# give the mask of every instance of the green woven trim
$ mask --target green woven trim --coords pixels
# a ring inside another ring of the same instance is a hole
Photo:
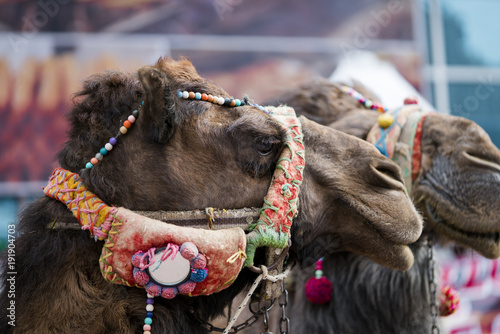
[[[119,234],[118,227],[123,225],[123,221],[113,214],[113,221],[111,225],[111,228],[108,234],[108,237],[105,242],[99,261],[101,263],[103,263],[104,269],[100,269],[102,276],[103,274],[104,279],[112,283],[125,285],[131,287],[143,287],[136,284],[131,284],[126,280],[121,277],[118,273],[114,271],[112,266],[106,260],[114,255],[112,248],[114,247],[115,243],[112,236]]]

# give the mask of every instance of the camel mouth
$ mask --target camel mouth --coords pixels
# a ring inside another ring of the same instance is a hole
[[[427,201],[425,201],[426,209],[431,220],[434,225],[451,239],[455,240],[472,248],[480,253],[484,256],[489,258],[498,257],[500,250],[500,232],[480,232],[465,230],[454,225],[441,216],[437,211],[436,208]],[[493,251],[494,248],[497,251]]]

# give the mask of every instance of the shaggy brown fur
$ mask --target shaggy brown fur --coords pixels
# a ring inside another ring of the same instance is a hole
[[[85,82],[83,90],[76,95],[75,104],[69,115],[71,126],[68,142],[58,157],[62,167],[79,173],[87,187],[108,204],[135,210],[189,210],[210,207],[222,208],[259,207],[267,191],[277,158],[283,146],[283,131],[272,119],[255,107],[229,108],[205,102],[182,100],[175,95],[177,90],[198,91],[229,97],[220,87],[201,78],[188,60],[161,59],[156,65],[140,68],[138,75],[112,72],[96,75]],[[396,268],[407,269],[414,260],[406,244],[414,242],[421,233],[421,221],[405,192],[397,166],[381,155],[370,145],[358,139],[301,118],[308,161],[305,171],[300,200],[300,211],[292,229],[293,244],[290,261],[313,261],[316,254],[338,250],[351,250],[366,255],[383,264]],[[18,225],[19,236],[16,241],[15,298],[9,298],[4,285],[0,301],[0,333],[141,333],[145,315],[146,293],[143,289],[125,287],[106,282],[101,276],[98,261],[103,243],[90,240],[87,233],[73,228],[51,229],[52,223],[80,226],[64,204],[43,196],[21,213]],[[208,319],[223,312],[224,307],[256,277],[245,268],[233,285],[217,294],[194,298],[179,296],[172,300],[156,298],[153,323],[154,333],[207,333],[197,318]],[[140,117],[126,136],[122,136],[113,150],[91,170],[81,168],[118,130],[119,125],[142,100],[146,101]],[[5,313],[11,300],[15,301],[16,327],[10,327]],[[8,268],[3,267],[2,282],[6,283]],[[264,142],[273,142],[270,154],[267,146]],[[339,214],[344,215],[341,220],[334,219]]]
[[[500,214],[500,151],[492,143],[485,131],[472,121],[450,115],[430,114],[424,120],[422,138],[422,167],[411,194],[417,207],[423,212],[426,224],[425,236],[429,235],[444,242],[452,241],[475,250],[487,257],[494,258],[500,256],[500,226],[498,218]],[[312,305],[305,298],[303,288],[306,281],[315,272],[313,267],[304,272],[295,272],[297,290],[295,296],[293,323],[297,333],[406,333],[417,334],[431,333],[430,298],[427,284],[428,266],[426,244],[423,239],[411,246],[415,259],[415,265],[406,272],[388,270],[356,254],[338,253],[327,256],[324,262],[324,272],[334,285],[332,300],[326,305]],[[315,119],[336,129],[364,138],[377,120],[378,114],[373,111],[359,108],[356,100],[341,91],[338,85],[325,80],[305,85],[287,94],[281,100],[307,115],[312,114],[318,115]],[[324,110],[320,110],[333,96],[337,99]]]

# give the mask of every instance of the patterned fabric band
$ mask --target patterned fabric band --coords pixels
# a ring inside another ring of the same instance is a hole
[[[114,218],[113,217],[118,208],[108,206],[93,193],[84,186],[78,174],[57,167],[53,172],[48,184],[43,190],[45,195],[58,200],[65,204],[71,211],[81,224],[83,230],[89,230],[92,237],[98,240],[104,240],[107,236]]]
[[[395,161],[401,169],[408,194],[412,189],[412,184],[418,174],[420,167],[421,154],[420,147],[420,142],[422,131],[422,124],[427,112],[423,112],[420,106],[415,104],[409,104],[387,113],[394,117],[394,121],[389,127],[384,128],[377,124],[374,125],[368,134],[366,140],[376,146],[380,152]]]

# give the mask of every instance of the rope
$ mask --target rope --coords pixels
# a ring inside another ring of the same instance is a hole
[[[261,266],[262,272],[256,279],[252,285],[245,298],[238,307],[237,311],[233,317],[228,323],[222,334],[228,334],[234,324],[237,320],[244,308],[245,308],[254,292],[262,280],[267,280],[272,282],[276,282],[280,280],[284,280],[288,275],[290,271],[291,267],[289,267],[282,273],[277,275],[271,276],[273,275],[268,275],[267,267],[263,265]]]

